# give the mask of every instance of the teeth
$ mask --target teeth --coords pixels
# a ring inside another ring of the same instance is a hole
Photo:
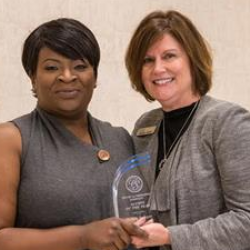
[[[167,78],[165,79],[161,79],[155,80],[153,81],[156,85],[157,84],[161,85],[169,83],[174,79],[172,78]]]
[[[75,92],[77,90],[63,90],[60,92]]]

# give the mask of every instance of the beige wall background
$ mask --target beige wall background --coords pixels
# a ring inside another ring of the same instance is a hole
[[[36,99],[32,97],[30,81],[23,71],[21,64],[21,53],[23,41],[33,29],[43,22],[60,17],[69,17],[78,19],[87,25],[94,33],[99,41],[102,53],[101,62],[99,70],[98,85],[89,109],[93,115],[100,119],[109,121],[115,125],[122,126],[131,131],[135,121],[144,111],[157,107],[157,103],[148,103],[137,93],[131,89],[124,63],[124,56],[129,39],[138,22],[149,12],[159,9],[176,9],[189,16],[207,39],[212,47],[214,58],[214,85],[210,94],[216,97],[237,103],[250,110],[250,0],[244,0],[121,0],[0,0],[0,122],[6,121],[31,111],[36,106]]]

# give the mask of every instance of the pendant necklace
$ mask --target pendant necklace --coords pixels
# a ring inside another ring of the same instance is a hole
[[[184,129],[190,120],[193,115],[195,111],[198,107],[200,101],[197,101],[193,108],[192,109],[190,113],[186,119],[184,123],[180,129],[178,133],[170,147],[168,151],[167,152],[166,139],[166,133],[165,122],[165,118],[163,118],[163,137],[162,135],[163,143],[164,156],[163,158],[160,162],[158,166],[159,171],[161,171],[171,152],[174,147],[177,143],[181,137]]]

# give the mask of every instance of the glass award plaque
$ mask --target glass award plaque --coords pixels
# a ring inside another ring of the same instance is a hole
[[[126,218],[127,217],[136,217],[149,216],[149,206],[150,188],[148,183],[145,177],[145,172],[149,171],[150,163],[150,155],[147,153],[135,155],[124,162],[120,165],[116,172],[112,187],[113,200],[114,212],[116,217]]]

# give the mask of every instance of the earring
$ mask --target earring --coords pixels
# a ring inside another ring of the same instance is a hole
[[[31,89],[32,95],[36,98],[37,98],[37,94],[36,90],[32,87]]]

